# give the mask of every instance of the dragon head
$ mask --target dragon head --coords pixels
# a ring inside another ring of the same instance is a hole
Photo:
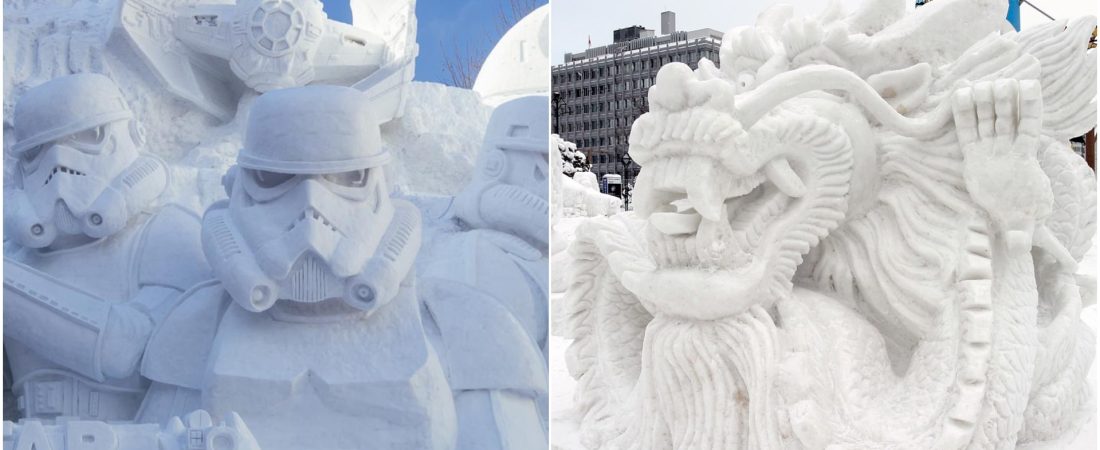
[[[651,271],[624,274],[624,284],[646,301],[671,314],[695,318],[715,318],[740,313],[753,304],[767,304],[785,295],[791,288],[791,279],[804,254],[839,223],[846,209],[854,159],[851,141],[843,125],[822,118],[823,108],[842,106],[833,98],[814,96],[801,101],[768,88],[759,96],[752,90],[737,94],[746,86],[722,73],[705,59],[695,71],[679,62],[662,67],[649,94],[651,111],[636,120],[630,138],[631,154],[643,168],[636,183],[635,205],[638,215],[646,220],[648,252],[654,263]]]
[[[959,177],[949,179],[953,172],[930,173],[937,165],[952,166],[961,159],[957,144],[942,136],[950,127],[949,95],[958,79],[960,54],[1001,22],[986,18],[985,6],[956,1],[918,11],[899,23],[905,9],[902,1],[872,2],[848,15],[834,5],[815,18],[796,17],[791,7],[777,6],[760,15],[755,26],[734,28],[723,37],[720,68],[704,58],[695,70],[676,62],[662,68],[648,94],[651,111],[634,121],[629,153],[643,168],[636,183],[635,208],[647,224],[647,249],[653,265],[624,273],[622,282],[653,308],[684,317],[711,319],[739,313],[754,304],[768,305],[789,294],[797,275],[844,294],[875,291],[898,305],[879,308],[882,317],[907,317],[906,329],[919,330],[937,313],[934,305],[917,311],[905,297],[891,291],[889,278],[874,274],[883,268],[853,269],[855,254],[845,254],[841,264],[828,263],[848,236],[906,239],[911,244],[903,257],[882,263],[886,270],[909,270],[900,266],[941,268],[921,276],[930,289],[896,288],[931,302],[946,284],[957,247],[951,238],[932,243],[916,242],[920,227],[939,227],[934,234],[952,236],[966,225],[954,218],[938,224],[935,219],[971,210]],[[936,22],[948,14],[970,15],[970,8],[983,13],[974,29],[962,31],[961,40],[918,52],[900,51],[913,45],[903,37],[923,36],[929,26],[901,34],[896,28]],[[948,205],[932,213],[883,211],[915,194],[933,198],[924,204]],[[820,244],[839,233],[841,243],[824,250]]]
[[[791,7],[778,6],[762,13],[754,26],[734,28],[725,34],[720,52],[721,69],[704,58],[695,70],[678,63],[663,66],[648,94],[651,111],[634,121],[629,153],[643,168],[636,183],[635,208],[647,224],[648,266],[625,271],[622,282],[650,307],[684,317],[710,319],[735,314],[755,304],[767,305],[787,295],[796,281],[851,300],[881,329],[894,330],[888,339],[906,347],[932,323],[951,294],[968,220],[981,213],[971,200],[961,171],[963,155],[954,133],[949,101],[955,90],[980,80],[1044,78],[1043,85],[1067,85],[1046,75],[1058,60],[1047,61],[1034,42],[1072,38],[1082,26],[1074,23],[1061,33],[1003,34],[1002,4],[993,0],[947,0],[906,14],[903,1],[868,2],[849,15],[833,4],[817,17],[796,17]],[[1081,120],[1044,123],[1044,132],[1095,123],[1093,114],[1068,115]],[[938,39],[942,22],[964,18],[971,24],[948,40]],[[1064,96],[1056,109],[1088,111],[1088,99]],[[1060,139],[1071,134],[1051,133]]]

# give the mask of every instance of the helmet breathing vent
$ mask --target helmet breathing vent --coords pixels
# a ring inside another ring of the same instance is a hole
[[[128,174],[124,176],[123,181],[128,188],[132,188],[158,169],[158,162],[151,158],[142,158]]]
[[[54,219],[56,227],[61,230],[81,230],[81,222],[61,200],[55,203]]]
[[[289,275],[290,287],[290,297],[303,302],[319,302],[329,297],[327,287],[327,265],[312,253],[307,253],[307,255],[299,261]]]
[[[403,208],[397,210],[398,215],[395,217],[392,238],[384,241],[383,256],[385,260],[392,262],[398,258],[409,241],[412,234],[417,231],[414,224],[415,219],[410,217],[410,212]]]
[[[221,253],[224,260],[241,253],[241,249],[235,238],[233,231],[231,230],[224,214],[218,214],[210,217],[209,225],[216,244]]]

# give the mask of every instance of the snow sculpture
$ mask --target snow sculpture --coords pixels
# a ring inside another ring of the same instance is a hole
[[[164,250],[175,258],[121,263],[93,261],[90,275],[126,287],[120,267],[141,267],[154,284],[175,282],[168,270],[190,269],[178,275],[191,277],[164,302],[143,288],[138,314],[116,305],[101,318],[75,311],[83,346],[53,357],[78,361],[115,358],[102,364],[128,381],[103,397],[80,381],[45,384],[42,404],[65,411],[34,414],[43,419],[5,424],[5,443],[17,448],[156,448],[257,448],[361,448],[365,444],[398,448],[537,448],[545,446],[545,360],[536,331],[545,283],[545,256],[540,281],[538,256],[507,254],[545,222],[546,210],[513,236],[501,232],[497,257],[532,266],[532,279],[497,288],[534,298],[519,316],[499,299],[486,287],[415,276],[421,216],[407,201],[389,198],[391,190],[418,202],[412,194],[457,192],[468,177],[490,111],[473,91],[410,81],[416,48],[412,1],[351,1],[357,31],[326,21],[320,40],[301,38],[314,52],[259,59],[279,67],[251,66],[254,54],[235,59],[248,37],[230,25],[223,41],[178,33],[183,29],[260,19],[235,15],[248,8],[261,15],[264,38],[284,25],[288,46],[293,27],[314,25],[319,4],[305,1],[242,1],[222,8],[193,2],[135,0],[61,3],[15,0],[6,5],[5,47],[14,62],[5,65],[5,126],[9,137],[17,134],[10,115],[16,101],[47,80],[77,72],[103,73],[122,86],[132,112],[149,127],[150,152],[168,162],[167,190],[149,206],[179,200],[195,211],[230,194],[206,214],[205,239],[200,239],[199,218],[166,206],[153,222],[180,226],[145,238],[169,241]],[[268,172],[261,182],[279,182],[286,192],[260,186],[245,167],[277,167],[281,160],[246,154],[236,170],[224,171],[238,156],[242,132],[249,118],[283,134],[275,137],[253,133],[245,148],[263,149],[291,159],[282,171]],[[11,285],[42,303],[63,296],[87,305],[103,296],[58,283]],[[301,83],[312,69],[312,84],[351,84],[355,89],[271,91],[267,106],[252,108],[269,81]],[[524,112],[517,127],[500,126],[498,135],[529,133],[525,141],[545,140],[545,100],[541,119]],[[362,36],[384,40],[381,60],[355,49]],[[462,247],[451,264],[473,264],[487,254]],[[102,349],[85,329],[97,320],[106,321]],[[207,247],[218,279],[196,284],[211,275],[198,250]],[[6,261],[6,279],[34,270]],[[485,227],[511,223],[489,211]],[[76,402],[59,402],[58,392],[84,395]],[[337,159],[330,165],[307,164],[326,154]],[[286,204],[314,202],[290,216]],[[326,49],[352,65],[334,67]],[[539,157],[520,158],[505,150],[506,157],[537,165]],[[505,191],[488,183],[486,200]],[[67,274],[90,274],[82,267],[66,267]],[[103,414],[118,402],[126,413]],[[386,135],[379,140],[378,124],[387,121]],[[4,181],[17,181],[9,163]],[[221,433],[215,419],[238,434]],[[359,168],[330,174],[347,163]],[[297,225],[284,233],[280,226],[293,220]],[[537,235],[524,245],[539,248]],[[340,152],[359,157],[341,161]],[[306,246],[305,256],[291,255]]]
[[[552,292],[564,292],[567,284],[565,275],[572,260],[567,250],[574,238],[576,221],[571,219],[611,215],[622,211],[622,202],[620,198],[600,193],[594,174],[590,172],[576,172],[572,163],[563,161],[563,156],[570,157],[574,154],[583,161],[583,153],[575,151],[575,144],[563,140],[556,135],[551,135],[551,139],[562,152],[552,152],[554,160],[553,167],[560,168],[560,172],[552,176],[553,202],[551,232],[551,250],[552,272],[551,288]],[[555,305],[555,318],[560,310],[559,305]]]
[[[1085,50],[1095,19],[1057,21],[1018,33],[1004,31],[1005,2],[990,0],[937,0],[907,15],[902,1],[874,2],[846,16],[835,3],[817,18],[795,17],[791,7],[779,6],[762,13],[755,27],[734,28],[723,37],[720,70],[704,59],[695,72],[682,64],[665,65],[648,94],[652,110],[634,122],[630,153],[642,166],[635,191],[636,214],[592,219],[578,229],[564,329],[574,341],[568,355],[582,407],[582,440],[591,448],[830,449],[929,448],[1008,448],[1070,435],[1091,412],[1092,391],[1084,379],[1094,355],[1094,338],[1078,317],[1083,304],[1073,273],[1095,234],[1095,177],[1065,142],[1095,126],[1095,52]]]
[[[133,374],[146,338],[178,300],[179,293],[210,275],[199,249],[199,218],[177,206],[149,207],[169,183],[163,161],[143,151],[143,132],[114,83],[104,75],[84,74],[57,78],[27,92],[15,107],[12,155],[17,161],[12,186],[5,186],[5,252],[4,277],[5,351],[15,383],[13,388],[22,417],[48,419],[61,416],[103,420],[131,420],[137,411],[148,383]]]
[[[11,120],[14,104],[26,90],[54,78],[74,73],[102,73],[116,81],[134,113],[146,129],[147,150],[167,162],[171,183],[158,202],[173,202],[200,214],[211,204],[226,197],[219,181],[227,168],[234,163],[251,103],[259,94],[234,76],[228,62],[190,50],[174,34],[176,13],[201,2],[190,0],[143,0],[151,13],[137,17],[147,19],[163,51],[171,52],[177,62],[191,61],[200,75],[211,70],[222,85],[186,94],[167,84],[136,49],[121,18],[123,12],[140,8],[134,0],[92,0],[11,0],[5,3],[4,64],[5,130],[12,136]],[[352,0],[353,33],[368,32],[384,37],[392,61],[380,68],[364,67],[353,70],[365,79],[325,79],[324,84],[351,84],[369,93],[380,122],[394,114],[383,130],[383,143],[395,157],[387,178],[402,192],[454,195],[468,180],[490,112],[474,91],[408,80],[412,76],[416,23],[412,1]],[[218,106],[198,107],[193,99],[208,98]],[[188,70],[164,71],[166,77],[187,74]],[[10,160],[4,177],[7,184],[14,162]],[[221,42],[228,48],[229,38]]]
[[[549,85],[546,78],[549,69],[549,28],[550,6],[544,5],[532,11],[512,26],[499,40],[481,65],[472,89],[479,94],[486,103],[495,106],[519,97],[534,95],[549,95]]]
[[[568,176],[572,177],[577,172],[585,172],[590,171],[590,164],[587,163],[585,153],[577,151],[577,147],[575,143],[564,140],[558,134],[552,134],[551,139],[553,146],[557,147],[559,154],[559,158],[561,165],[561,171]]]
[[[443,216],[451,228],[437,232],[424,264],[423,276],[427,283],[455,292],[440,297],[424,299],[436,322],[463,320],[490,323],[466,362],[451,362],[450,378],[459,410],[459,448],[496,448],[502,444],[488,442],[471,432],[474,426],[464,411],[481,411],[492,402],[492,411],[474,412],[472,416],[493,417],[492,428],[520,448],[545,448],[548,434],[547,346],[548,330],[548,177],[549,171],[547,122],[548,98],[541,94],[510,99],[494,109],[471,183],[455,197]],[[459,331],[471,333],[469,325],[442,330],[446,348],[471,338],[458,336]],[[456,343],[447,343],[449,334]]]
[[[545,365],[535,346],[525,347],[527,332],[497,299],[469,286],[447,280],[417,279],[414,268],[421,241],[420,213],[410,202],[390,197],[384,167],[391,155],[381,147],[377,120],[361,92],[348,87],[314,86],[273,91],[260,97],[251,111],[243,150],[223,181],[230,198],[209,208],[202,220],[202,247],[216,278],[193,286],[149,338],[142,360],[140,374],[152,381],[136,422],[165,424],[200,407],[216,418],[241,416],[258,446],[269,450],[306,448],[359,449],[366,442],[385,447],[447,449],[456,448],[522,448],[544,440],[534,399],[536,392],[545,392]],[[484,342],[498,342],[493,352],[485,352]]]
[[[155,424],[106,424],[102,422],[74,420],[70,418],[59,418],[56,424],[45,424],[37,420],[29,420],[14,424],[6,421],[4,432],[4,448],[54,450],[63,449],[100,450],[148,450],[152,449],[173,450],[206,449],[231,450],[259,450],[254,437],[238,415],[231,414],[218,425],[214,424],[209,414],[200,410],[185,416],[186,422],[178,417],[172,417],[163,428]]]
[[[167,89],[221,119],[230,119],[241,94],[240,83],[259,92],[318,83],[348,85],[358,82],[375,89],[377,93],[397,93],[383,96],[388,107],[376,106],[379,120],[387,120],[395,114],[403,100],[403,91],[413,76],[413,62],[416,55],[414,6],[412,0],[399,0],[356,4],[356,9],[369,10],[370,14],[359,13],[356,17],[370,17],[371,21],[354,26],[327,19],[319,0],[241,0],[231,4],[190,1],[178,4],[164,0],[120,0],[119,30]]]
[[[622,202],[619,198],[601,193],[594,174],[586,171],[577,171],[574,161],[563,161],[564,157],[572,159],[579,159],[580,164],[584,164],[584,154],[576,151],[576,145],[562,139],[556,135],[552,135],[552,139],[561,152],[555,155],[556,162],[554,167],[560,168],[560,174],[555,176],[552,183],[560,183],[560,187],[556,188],[560,196],[561,208],[562,217],[593,217],[599,215],[612,215],[622,210]]]
[[[202,247],[217,279],[194,287],[150,338],[140,372],[152,381],[139,422],[161,422],[199,407],[220,418],[234,410],[241,415],[263,449],[318,448],[357,448],[365,441],[395,447],[446,448],[453,439],[455,418],[442,363],[431,348],[421,323],[412,266],[420,244],[419,215],[411,204],[389,198],[383,167],[390,155],[381,148],[378,126],[360,92],[348,87],[315,86],[274,91],[261,97],[252,108],[243,150],[223,181],[230,198],[211,206],[203,217]]]
[[[471,182],[456,199],[456,217],[473,227],[500,230],[515,235],[536,246],[546,247],[548,239],[547,221],[538,219],[548,217],[548,137],[545,129],[548,101],[546,96],[528,96],[506,102],[495,109],[488,125],[484,144]]]

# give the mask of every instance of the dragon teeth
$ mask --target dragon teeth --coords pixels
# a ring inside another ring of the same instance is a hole
[[[712,221],[719,221],[724,210],[724,200],[715,176],[712,166],[700,164],[695,166],[699,171],[693,176],[685,179],[688,200],[703,217]]]
[[[783,158],[779,158],[768,162],[765,167],[765,172],[767,176],[782,192],[790,197],[798,198],[805,194],[806,190],[806,186],[791,167],[787,159]]]
[[[687,234],[695,232],[698,228],[702,218],[699,214],[666,213],[654,213],[650,218],[650,223],[659,231],[667,235],[676,235]]]

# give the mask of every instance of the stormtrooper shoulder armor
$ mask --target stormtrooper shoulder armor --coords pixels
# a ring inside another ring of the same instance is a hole
[[[194,286],[182,295],[182,299],[152,336],[147,344],[141,370],[142,375],[154,381],[194,389],[200,389],[207,366],[207,360],[222,318],[232,301],[219,282],[210,280]]]
[[[143,234],[137,257],[139,285],[160,285],[184,291],[198,283],[213,278],[212,272],[203,255],[201,240],[201,221],[197,215],[177,205],[169,204],[161,208],[149,221]]]
[[[429,313],[426,319],[433,321],[440,334],[440,357],[444,364],[452,390],[512,390],[529,393],[533,396],[547,392],[547,379],[545,362],[534,341],[510,312],[495,299],[465,284],[436,278],[422,278],[417,285],[419,294]]]
[[[440,264],[431,266],[427,276],[436,276],[461,282],[474,286],[480,286],[484,283],[506,282],[510,279],[524,283],[521,277],[510,277],[503,274],[511,275],[526,263],[537,261],[541,256],[539,250],[514,235],[492,230],[479,229],[466,232],[453,233],[439,243],[434,252],[443,255],[459,255],[448,257],[445,261],[441,259]],[[461,264],[454,264],[454,259],[462,259]]]
[[[514,235],[502,232],[491,230],[478,230],[473,233],[479,241],[478,250],[482,252],[489,248],[494,248],[509,254],[516,258],[528,261],[533,261],[537,260],[542,256],[540,251],[522,239]]]

